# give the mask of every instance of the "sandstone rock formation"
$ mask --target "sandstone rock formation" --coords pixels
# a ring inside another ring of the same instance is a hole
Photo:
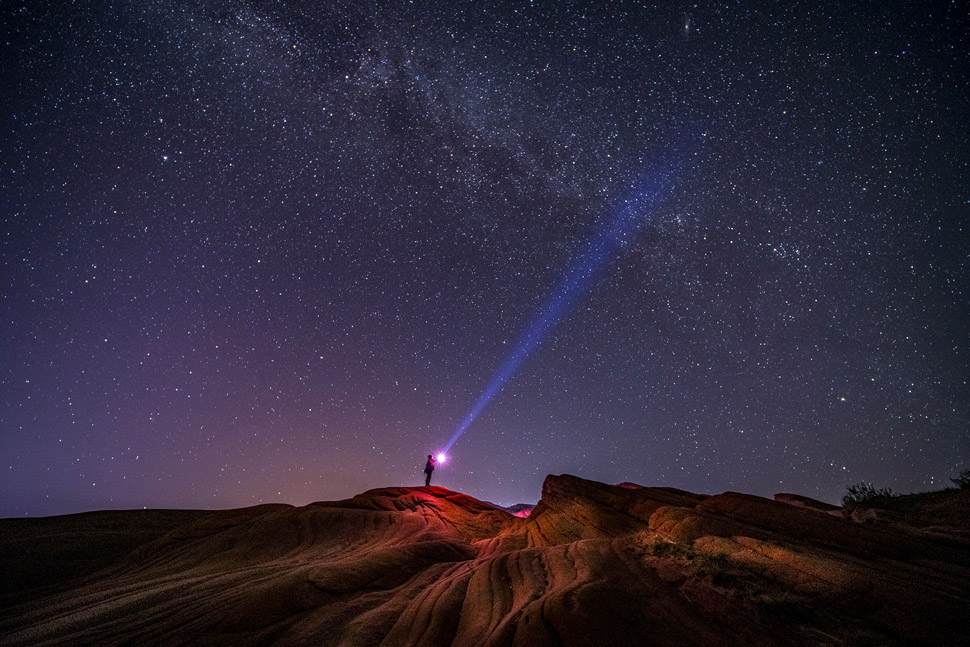
[[[5,583],[0,639],[3,645],[429,645],[958,645],[970,641],[970,547],[963,518],[949,527],[941,509],[967,510],[970,492],[952,491],[916,524],[893,519],[860,524],[845,516],[739,493],[704,496],[669,488],[610,486],[569,476],[549,476],[533,514],[523,519],[467,496],[438,487],[376,489],[344,501],[319,503],[299,508],[278,504],[218,512],[182,511],[105,512],[45,519],[0,521],[0,564]]]

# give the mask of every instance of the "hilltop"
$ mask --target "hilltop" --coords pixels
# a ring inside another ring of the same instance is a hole
[[[439,486],[381,488],[341,501],[294,507],[282,504],[213,512],[164,510],[99,512],[59,517],[0,521],[4,582],[0,636],[4,645],[673,645],[853,645],[966,644],[970,636],[970,537],[967,519],[970,490],[915,495],[887,510],[841,509],[792,494],[774,500],[732,492],[709,496],[664,487],[612,486],[565,475],[546,477],[540,502],[526,518]]]

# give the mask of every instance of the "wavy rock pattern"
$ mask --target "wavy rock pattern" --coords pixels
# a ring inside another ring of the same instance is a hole
[[[457,645],[851,645],[966,644],[970,637],[970,544],[965,527],[948,528],[935,508],[931,530],[894,522],[859,523],[786,494],[779,502],[731,492],[713,496],[634,485],[610,486],[569,476],[549,476],[541,500],[529,517],[520,518],[467,496],[438,487],[376,489],[344,501],[319,503],[299,508],[276,504],[221,512],[180,511],[109,512],[44,519],[2,521],[2,576],[13,587],[4,596],[0,635],[3,645]],[[967,492],[953,492],[955,508],[966,509]]]

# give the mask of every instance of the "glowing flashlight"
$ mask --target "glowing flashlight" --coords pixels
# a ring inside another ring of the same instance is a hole
[[[441,463],[445,463],[447,456],[443,453],[439,453],[436,458],[437,462]]]

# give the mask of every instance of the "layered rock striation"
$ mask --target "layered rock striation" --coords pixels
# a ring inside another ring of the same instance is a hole
[[[0,521],[4,578],[16,585],[4,594],[0,638],[3,645],[504,645],[964,645],[970,638],[970,544],[963,526],[949,527],[938,512],[930,529],[893,520],[861,523],[788,494],[779,501],[730,492],[709,497],[669,488],[606,485],[566,475],[547,477],[540,502],[528,517],[519,517],[465,495],[438,487],[377,489],[346,500],[299,507],[272,505],[218,512],[180,511],[110,512],[35,520]],[[967,509],[968,492],[949,492],[952,509]],[[98,552],[104,540],[113,548]]]

